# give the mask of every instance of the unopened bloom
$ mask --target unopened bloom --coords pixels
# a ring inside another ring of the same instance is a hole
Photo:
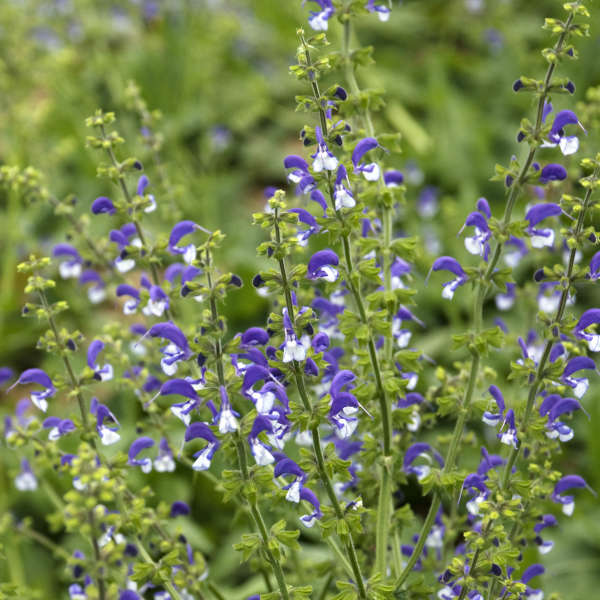
[[[404,178],[403,173],[397,170],[389,170],[384,172],[384,182],[386,186],[391,188],[400,186],[404,182]]]
[[[552,163],[543,167],[539,179],[540,183],[544,184],[553,181],[561,181],[567,178],[567,174],[566,169],[561,165]]]
[[[137,195],[147,200],[147,204],[143,209],[145,213],[150,213],[155,210],[157,205],[154,195],[150,194],[146,195],[145,192],[146,188],[149,184],[149,180],[146,175],[142,175],[138,180],[136,191]]]
[[[91,207],[92,214],[104,214],[115,215],[116,209],[112,201],[107,197],[99,197],[94,200]]]

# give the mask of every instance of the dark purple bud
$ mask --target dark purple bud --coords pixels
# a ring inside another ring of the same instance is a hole
[[[292,168],[299,169],[303,171],[308,172],[309,167],[307,162],[301,157],[297,155],[288,155],[284,160],[284,167],[287,169]]]
[[[268,342],[269,338],[269,334],[264,329],[257,327],[251,327],[242,334],[241,339],[243,345],[264,345]]]
[[[231,278],[230,279],[229,284],[234,286],[240,288],[242,287],[243,283],[241,279],[238,275],[232,274]]]
[[[312,191],[310,195],[310,199],[318,203],[322,208],[324,212],[327,210],[327,204],[324,196],[320,190],[316,189]]]
[[[457,276],[461,277],[465,276],[465,273],[461,266],[456,259],[448,256],[442,256],[435,260],[431,268],[432,271],[446,270],[451,272]]]
[[[398,186],[402,184],[404,180],[404,176],[400,171],[396,170],[389,170],[384,173],[384,182],[386,186],[390,187],[394,187]]]
[[[161,388],[160,395],[164,396],[176,394],[186,397],[190,399],[197,400],[198,396],[191,383],[183,379],[173,379],[164,383]]]
[[[342,87],[338,85],[333,95],[337,97],[342,101],[347,99],[347,94],[346,90]]]
[[[477,202],[476,206],[477,210],[484,214],[487,219],[491,218],[491,212],[489,204],[486,198],[482,197],[480,197]]]
[[[136,188],[137,195],[142,196],[143,196],[146,188],[149,184],[149,180],[147,176],[146,175],[142,175],[138,180],[137,189]]]
[[[170,513],[170,518],[174,518],[178,516],[184,516],[190,514],[190,508],[185,502],[181,501],[176,501],[172,503]]]
[[[91,207],[92,214],[103,214],[103,213],[111,215],[115,214],[116,210],[114,205],[111,200],[107,197],[99,197],[94,200]]]
[[[517,92],[524,87],[524,85],[521,79],[517,79],[513,84],[512,89],[514,90],[513,91]]]
[[[542,183],[546,183],[550,181],[560,181],[566,179],[567,175],[567,170],[561,165],[552,163],[547,165],[542,169],[541,174],[539,180]]]
[[[543,203],[535,205],[528,210],[524,218],[529,222],[529,227],[535,227],[538,223],[547,218],[555,216],[558,216],[563,212],[559,205],[552,203]]]
[[[312,345],[314,352],[319,353],[325,351],[329,346],[330,342],[329,338],[327,334],[322,332],[316,335],[312,341]]]
[[[317,376],[319,375],[319,371],[318,367],[315,362],[312,358],[309,357],[306,359],[304,371],[306,375],[313,376]]]

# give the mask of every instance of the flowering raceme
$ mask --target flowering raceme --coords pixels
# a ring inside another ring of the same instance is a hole
[[[21,493],[47,494],[52,500],[51,529],[65,533],[74,547],[67,552],[16,513],[2,521],[2,528],[40,542],[66,564],[65,589],[72,600],[186,600],[198,598],[381,600],[392,597],[491,600],[540,598],[545,567],[536,561],[555,547],[549,530],[574,513],[576,495],[594,491],[581,474],[561,474],[560,452],[579,439],[598,369],[592,353],[600,351],[600,308],[583,306],[585,285],[594,286],[600,275],[600,253],[592,253],[599,235],[591,220],[600,181],[600,156],[567,163],[587,141],[572,134],[585,126],[569,107],[552,114],[560,92],[575,93],[574,83],[555,72],[576,55],[571,43],[584,28],[587,11],[584,2],[567,2],[565,21],[548,20],[555,44],[543,52],[549,66],[543,80],[521,76],[513,85],[514,92],[534,95],[534,122],[522,119],[516,138],[527,154],[496,168],[497,191],[468,200],[471,212],[452,220],[443,189],[426,185],[413,164],[399,170],[399,135],[377,131],[380,92],[360,88],[358,76],[370,53],[352,47],[354,22],[377,15],[382,29],[391,16],[391,2],[312,0],[306,18],[314,36],[298,30],[297,60],[290,70],[304,90],[295,100],[307,119],[299,135],[304,148],[284,157],[277,185],[267,187],[253,220],[260,227],[259,270],[246,277],[220,269],[219,258],[225,235],[202,226],[200,214],[174,215],[162,232],[151,225],[168,200],[149,166],[132,157],[121,158],[114,114],[98,111],[87,120],[90,147],[109,160],[97,170],[114,187],[87,204],[86,211],[102,235],[53,245],[52,259],[31,257],[18,266],[27,277],[25,316],[36,316],[48,326],[37,344],[57,360],[20,372],[0,368],[0,385],[26,394],[5,419],[5,443],[15,451],[14,487]],[[56,297],[55,267],[67,286],[85,286],[92,311],[101,308],[116,322],[85,321],[85,333],[67,330],[60,315],[69,305]],[[232,306],[245,278],[269,308],[268,317],[233,331],[222,306]],[[229,532],[245,531],[234,547],[244,564],[228,582],[222,573],[222,535],[215,545],[199,527],[209,518],[216,526],[225,513]],[[341,48],[329,52],[325,32],[340,29]],[[24,192],[48,196],[36,180]],[[459,230],[460,241],[435,233]],[[147,114],[142,137],[153,138]],[[23,173],[11,185],[28,185]],[[452,337],[442,320],[451,320]]]

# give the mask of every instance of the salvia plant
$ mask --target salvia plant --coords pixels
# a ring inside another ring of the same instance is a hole
[[[352,28],[361,18],[387,20],[392,6],[383,0],[318,0],[310,4],[307,29],[298,29],[296,59],[290,70],[302,87],[295,106],[306,116],[296,151],[283,160],[287,189],[266,188],[264,210],[252,216],[263,237],[258,249],[262,267],[249,284],[270,302],[267,320],[238,333],[229,329],[222,306],[233,302],[243,279],[219,267],[224,235],[180,214],[177,190],[162,159],[159,114],[149,108],[135,83],[126,89],[129,106],[136,114],[150,161],[129,157],[112,113],[99,110],[87,119],[89,151],[97,154],[98,176],[112,182],[112,192],[84,206],[53,196],[37,170],[3,166],[0,175],[2,186],[28,201],[48,202],[71,225],[69,240],[54,245],[51,256],[31,256],[17,267],[27,278],[23,316],[39,319],[39,347],[55,357],[55,371],[2,369],[2,382],[23,397],[5,420],[4,444],[18,459],[12,482],[24,495],[38,488],[47,503],[48,537],[27,516],[7,514],[1,520],[3,534],[23,536],[46,548],[64,568],[65,596],[73,600],[231,598],[212,573],[210,556],[186,532],[187,501],[208,488],[219,493],[232,518],[244,523],[247,532],[232,546],[256,577],[247,599],[542,599],[544,555],[552,550],[552,528],[572,514],[579,494],[595,493],[578,473],[558,471],[555,458],[574,436],[597,370],[592,354],[600,350],[600,308],[579,306],[577,292],[600,278],[599,234],[594,225],[600,181],[600,153],[581,159],[578,147],[597,118],[597,89],[574,111],[568,68],[587,29],[588,10],[584,1],[565,2],[562,14],[545,20],[548,39],[537,77],[519,76],[512,87],[530,113],[515,127],[515,152],[506,165],[495,166],[495,197],[475,199],[460,231],[466,250],[457,256],[438,255],[444,241],[412,237],[404,219],[414,210],[423,221],[436,215],[435,193],[426,187],[417,204],[405,202],[404,174],[394,167],[401,143],[398,134],[376,130],[377,113],[384,103],[381,91],[360,87],[360,71],[373,64],[372,47],[357,47]],[[470,318],[447,343],[455,361],[450,368],[435,364],[418,342],[428,320],[418,304],[424,284],[452,303],[461,295],[471,306]],[[67,302],[56,296],[56,276],[70,280],[90,300],[85,334],[65,328]],[[153,470],[168,481],[176,469],[186,473],[189,489],[166,504],[143,479]],[[510,332],[498,314],[519,305],[528,307],[530,327]],[[100,328],[94,315],[107,304],[118,305],[124,317]],[[6,584],[0,597],[35,598],[35,593]],[[78,548],[69,552],[56,541],[62,533],[76,537]],[[538,266],[533,275],[518,268],[528,253]],[[329,31],[336,30],[339,48],[328,43]],[[417,487],[410,503],[404,491]]]

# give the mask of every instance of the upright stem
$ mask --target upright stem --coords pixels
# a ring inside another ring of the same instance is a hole
[[[543,382],[546,365],[549,358],[554,339],[550,339],[546,341],[542,356],[538,364],[535,377],[530,387],[523,421],[519,431],[522,437],[526,432],[527,428],[536,397]],[[577,250],[577,246],[570,250],[569,259],[566,276],[567,283],[562,291],[558,307],[553,322],[557,330],[564,315],[570,289]],[[522,443],[516,447],[512,447],[510,453],[501,482],[501,489],[505,490],[508,485],[513,467],[519,455]],[[576,239],[580,238],[593,189],[587,188],[584,198],[583,207],[579,213],[574,235]],[[594,173],[594,177],[598,177],[599,171],[597,167]]]
[[[344,513],[340,505],[331,480],[327,472],[320,437],[319,427],[316,423],[311,428],[312,443],[319,476],[338,520],[344,520]],[[345,546],[361,599],[367,600],[366,591],[351,532],[347,533],[342,540]],[[301,366],[298,362],[294,361],[293,365],[295,382],[306,413],[312,414],[312,404],[308,395]],[[295,315],[287,271],[284,258],[278,260],[287,310],[290,321],[294,323]],[[281,244],[281,234],[278,219],[278,212],[276,212],[274,226],[277,245]]]
[[[132,198],[126,183],[124,174],[122,173],[121,166],[116,157],[111,144],[106,144],[106,151],[111,162],[117,173],[118,182],[124,197],[128,205],[132,206]],[[149,251],[149,247],[146,241],[143,231],[139,222],[134,215],[132,220],[139,238],[145,251]],[[149,264],[154,285],[159,286],[160,282],[157,266],[150,257]],[[102,138],[105,142],[109,141],[103,124],[99,126]],[[170,320],[171,317],[169,309],[165,309],[165,313]]]
[[[392,433],[391,424],[391,409],[383,390],[382,381],[378,383],[384,440],[383,449],[383,463],[381,467],[381,482],[378,499],[376,533],[376,544],[375,571],[385,576],[387,570],[388,542],[390,536],[391,514],[393,507],[392,503],[391,444]],[[393,229],[393,206],[385,201],[382,208],[382,226],[383,232],[382,265],[384,280],[384,290],[388,296],[392,291],[391,270],[393,254],[391,248]],[[344,23],[342,55],[344,60],[346,78],[353,94],[357,96],[361,91],[357,81],[350,55],[351,24],[349,17]],[[392,331],[393,313],[388,309],[387,319],[389,330],[384,337],[384,359],[386,364],[390,364],[392,360],[393,348],[393,335]],[[375,132],[368,105],[363,112],[367,135],[374,138]],[[369,352],[373,366],[377,359],[376,348],[372,335],[369,344]],[[378,184],[381,190],[381,184],[382,171],[380,168],[380,179]]]
[[[374,374],[382,424],[383,441],[383,464],[381,468],[381,483],[379,493],[377,515],[375,571],[385,576],[387,564],[387,555],[391,517],[391,500],[392,484],[391,480],[392,450],[392,428],[391,409],[383,383],[383,377],[375,339],[370,328],[367,346],[372,369]],[[355,282],[352,276],[354,272],[350,234],[345,225],[344,215],[335,206],[334,192],[329,172],[328,175],[328,188],[331,206],[342,226],[341,236],[348,283],[362,323],[369,326],[368,314],[362,296],[359,282]],[[384,231],[383,265],[384,273],[384,286],[386,291],[391,291],[390,249],[392,230],[392,219],[391,208],[385,208],[383,217]],[[349,61],[349,21],[344,23],[344,46],[343,51],[346,62],[346,71],[352,92],[356,95],[360,93],[353,70]],[[390,320],[390,332],[385,341],[385,359],[390,361],[392,349],[391,340],[391,317]],[[328,128],[325,112],[320,107],[319,114],[323,134],[327,136]],[[318,82],[314,79],[311,84],[315,101],[321,106]],[[369,111],[365,110],[365,120],[369,134],[373,135],[373,128]],[[307,64],[311,65],[310,52],[304,44]]]
[[[281,564],[269,548],[269,534],[262,514],[256,500],[247,498],[253,520],[261,538],[263,551],[271,567],[279,588],[283,600],[289,600],[290,598]],[[250,475],[248,467],[246,450],[243,439],[238,429],[233,433],[238,462],[243,479],[246,484],[250,482]],[[211,260],[210,251],[206,249],[206,276],[210,294],[209,305],[214,326],[218,328],[218,311],[215,297],[212,292],[213,288],[211,270]],[[226,383],[223,361],[222,341],[219,335],[215,343],[215,354],[217,374],[219,385],[225,387]]]
[[[522,166],[517,177],[510,187],[503,217],[501,223],[502,234],[510,223],[513,209],[519,196],[535,156],[537,148],[536,144],[541,131],[544,104],[548,95],[555,64],[550,62],[547,70],[542,91],[539,97],[536,112],[536,122],[533,134],[534,141]],[[455,425],[450,446],[447,453],[444,469],[445,474],[450,472],[454,467],[459,444],[467,418],[479,370],[480,358],[479,353],[473,348],[472,355],[470,373],[461,409],[461,413]],[[483,305],[490,286],[494,271],[503,251],[504,242],[496,241],[495,247],[484,274],[477,284],[476,288],[473,312],[474,328],[475,334],[480,332],[483,322]],[[397,586],[402,585],[414,567],[423,549],[426,539],[435,520],[435,515],[441,503],[440,492],[436,491],[429,511],[412,554],[397,582]],[[571,12],[566,23],[566,27],[557,40],[555,47],[555,52],[560,52],[568,34],[568,29],[575,15]],[[518,449],[510,459],[514,465]]]
[[[68,375],[71,388],[76,391],[76,395],[85,432],[90,438],[90,442],[96,451],[96,455],[100,458],[97,445],[96,440],[91,431],[86,404],[74,373],[70,360],[63,347],[60,339],[59,332],[46,296],[44,291],[40,289],[39,294],[42,305],[46,313],[48,322],[53,333],[59,352]],[[89,516],[90,523],[92,530],[90,537],[97,565],[101,563],[101,556],[99,547],[94,532],[94,522],[93,515],[90,511]],[[99,571],[98,576],[98,587],[100,600],[107,600],[104,576]]]

